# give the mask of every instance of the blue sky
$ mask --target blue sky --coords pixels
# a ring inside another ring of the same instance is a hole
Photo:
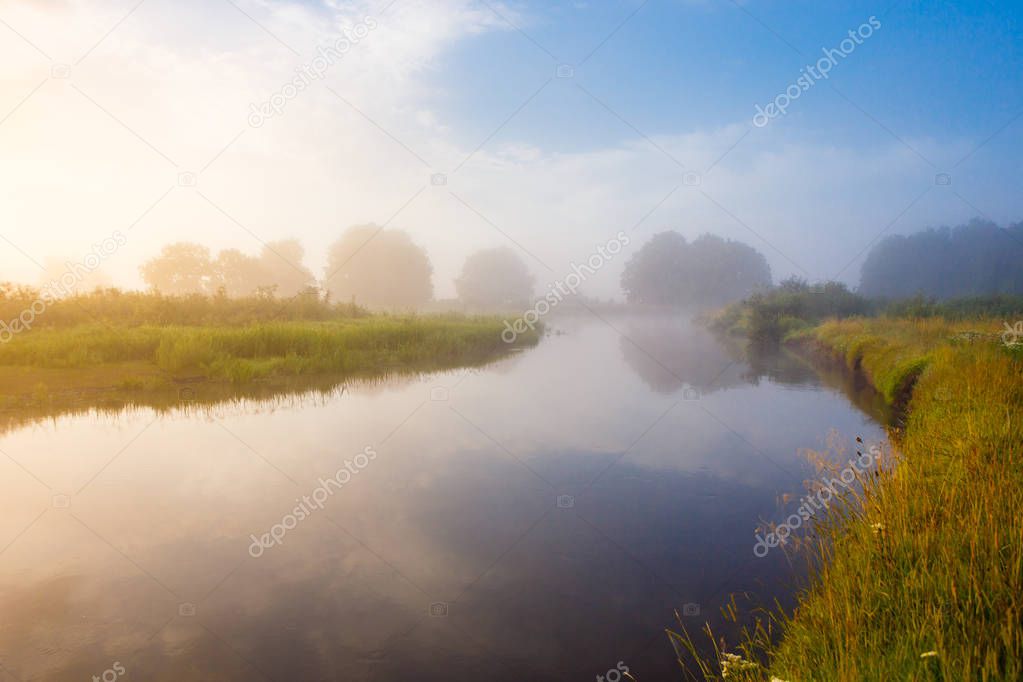
[[[126,244],[100,273],[116,284],[139,286],[138,265],[175,240],[258,253],[263,242],[296,237],[307,247],[306,265],[320,273],[328,246],[350,225],[374,222],[405,230],[431,254],[438,297],[454,295],[453,281],[471,251],[498,246],[519,248],[541,282],[559,278],[622,229],[634,244],[582,287],[593,296],[619,297],[618,277],[631,252],[660,230],[676,230],[690,239],[707,232],[746,242],[765,253],[776,280],[795,274],[814,280],[836,277],[855,286],[864,254],[883,236],[985,218],[1004,224],[1023,220],[1023,115],[1021,4],[988,2],[813,2],[798,0],[614,0],[541,3],[495,0],[235,0],[235,4],[205,0],[40,0],[0,4],[0,181],[10,191],[0,206],[0,224],[14,247],[0,243],[3,277],[32,282],[41,262],[75,260],[115,229],[130,230]],[[262,127],[247,125],[250,109],[268,101],[327,44],[371,15],[377,27]],[[803,71],[873,16],[881,25],[777,117],[757,128],[752,116],[799,80]],[[552,78],[559,63],[573,67],[572,78]],[[198,176],[194,187],[178,184],[183,171]],[[951,175],[949,186],[935,183],[939,172]],[[435,173],[446,174],[447,184],[432,184]]]
[[[575,82],[588,89],[633,125],[649,135],[712,127],[752,116],[755,104],[771,100],[798,76],[800,69],[873,15],[883,26],[832,73],[829,83],[899,136],[941,138],[964,136],[982,140],[1023,110],[1023,24],[1023,6],[1017,3],[967,2],[855,2],[831,3],[766,0],[734,4],[726,0],[698,2],[652,0],[648,2],[588,2],[529,3],[521,5],[523,35],[514,31],[482,35],[450,52],[439,70],[444,81],[457,87],[447,104],[467,137],[483,137],[551,75],[555,59],[531,42],[530,37],[562,62],[575,66]],[[612,117],[599,115],[586,95],[564,86],[547,92],[515,122],[512,130],[560,150],[582,149],[631,132]],[[784,122],[801,133],[866,146],[891,135],[828,87],[819,87],[799,101]],[[636,9],[636,13],[585,63],[578,65]]]
[[[886,151],[898,146],[917,160],[913,173],[924,187],[940,172],[952,175],[954,194],[931,194],[886,232],[907,232],[982,216],[1002,223],[1023,219],[1018,190],[1023,126],[1017,117],[1023,112],[1021,16],[1023,5],[985,2],[851,2],[837,3],[753,1],[745,2],[577,2],[512,4],[517,16],[502,15],[520,29],[480,35],[449,51],[435,73],[445,85],[437,103],[456,124],[465,146],[487,137],[510,113],[529,101],[487,144],[524,141],[553,153],[583,153],[635,138],[684,135],[748,123],[757,106],[773,100],[828,48],[837,48],[848,32],[875,16],[882,26],[789,108],[787,115],[771,121],[770,132],[753,128],[729,154],[727,163],[740,164],[756,153],[784,153],[785,145],[800,144],[826,149],[845,149],[876,156],[880,177]],[[774,250],[769,228],[759,242],[749,234],[731,234],[767,251],[778,274],[801,274],[810,278],[837,276],[855,285],[859,262],[840,271],[834,253],[812,251],[788,258],[795,244]],[[918,194],[906,186],[905,201],[876,202],[892,208],[849,219],[855,232],[870,237],[886,226]],[[824,164],[790,180],[787,190],[794,203],[804,194],[823,194],[818,175],[832,170]],[[848,205],[875,203],[876,193],[851,186],[841,199]],[[553,80],[530,100],[558,62],[573,66],[574,78]],[[704,171],[707,163],[675,155],[686,167]],[[821,211],[818,222],[826,231],[833,216]],[[695,225],[682,225],[689,237],[703,229]],[[827,262],[821,267],[804,266],[820,257]],[[852,239],[843,252],[859,253]]]

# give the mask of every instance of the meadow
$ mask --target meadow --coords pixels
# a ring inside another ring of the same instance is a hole
[[[175,297],[106,290],[55,302],[31,320],[32,327],[10,335],[0,346],[0,407],[16,408],[32,404],[75,401],[113,392],[120,397],[175,390],[207,381],[242,387],[258,382],[283,381],[298,377],[364,377],[474,365],[501,357],[513,347],[502,341],[503,321],[494,317],[453,315],[373,314],[350,304],[336,305],[315,295],[285,301],[261,297],[238,299],[199,296]],[[0,309],[12,320],[31,298],[32,291],[8,291]],[[539,335],[534,330],[519,337],[518,345],[536,344]]]
[[[1023,346],[1007,344],[1002,340],[1003,320],[987,318],[953,321],[939,317],[902,318],[882,316],[803,324],[785,336],[785,344],[799,352],[832,356],[866,377],[890,403],[905,401],[904,425],[892,434],[896,461],[861,478],[859,491],[836,508],[799,542],[793,554],[808,563],[810,577],[792,614],[776,610],[759,614],[736,653],[719,651],[716,661],[689,661],[692,679],[719,679],[726,668],[729,680],[1023,680],[1023,428]],[[684,648],[695,654],[693,634],[684,631],[670,634]]]

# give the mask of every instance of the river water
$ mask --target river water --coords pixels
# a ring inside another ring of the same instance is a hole
[[[368,382],[271,401],[239,401],[155,412],[146,408],[54,417],[0,435],[0,680],[381,680],[585,680],[627,667],[641,682],[681,678],[664,628],[676,626],[674,610],[693,633],[707,620],[725,633],[718,611],[730,593],[746,591],[765,601],[790,600],[795,572],[780,548],[759,559],[753,552],[755,528],[763,521],[781,521],[792,510],[780,500],[816,475],[801,450],[885,438],[880,423],[802,362],[784,355],[754,363],[738,360],[704,331],[679,320],[650,316],[555,320],[542,344],[482,368]]]

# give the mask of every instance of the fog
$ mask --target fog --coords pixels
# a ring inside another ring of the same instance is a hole
[[[192,680],[572,680],[1023,679],[1022,576],[1021,523],[1023,414],[1023,3],[769,0],[0,0],[0,501],[0,680]]]
[[[232,248],[257,258],[268,244],[296,238],[305,249],[304,267],[322,279],[330,247],[352,225],[374,224],[404,231],[430,255],[435,298],[452,298],[464,260],[478,250],[510,246],[524,259],[541,291],[622,230],[632,243],[581,287],[589,296],[620,298],[619,277],[629,256],[655,234],[671,228],[691,240],[706,232],[741,241],[764,253],[776,281],[793,274],[811,281],[833,278],[855,285],[866,250],[883,234],[907,233],[982,216],[1004,225],[1020,219],[1022,200],[1003,183],[1018,132],[995,115],[952,135],[910,122],[893,132],[871,98],[850,89],[851,107],[833,91],[842,70],[852,79],[907,29],[894,15],[831,80],[795,103],[787,115],[759,128],[750,120],[756,105],[799,75],[797,55],[765,86],[732,86],[740,107],[698,89],[713,75],[693,73],[694,83],[657,82],[640,98],[623,95],[614,67],[625,46],[642,51],[639,32],[669,13],[684,36],[695,38],[698,22],[740,21],[714,2],[647,8],[594,54],[590,51],[638,2],[614,8],[571,5],[538,6],[449,0],[429,2],[90,2],[56,0],[0,3],[0,184],[0,279],[37,284],[55,262],[78,261],[118,230],[126,239],[95,274],[96,283],[141,289],[140,266],[171,242],[196,242],[215,254]],[[665,106],[668,91],[685,93],[689,107]],[[842,119],[809,115],[823,106],[842,108]],[[345,37],[345,52],[316,51]],[[739,57],[739,72],[755,65]],[[948,171],[952,185],[935,180]]]

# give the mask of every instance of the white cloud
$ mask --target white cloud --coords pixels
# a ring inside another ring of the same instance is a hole
[[[691,237],[708,230],[747,242],[764,252],[780,275],[793,271],[792,260],[814,277],[826,276],[893,218],[925,187],[932,171],[897,141],[865,150],[801,140],[780,124],[752,132],[696,187],[682,186],[653,213],[649,212],[680,182],[683,171],[652,144],[623,126],[624,141],[577,153],[556,153],[503,132],[454,172],[475,146],[461,142],[457,122],[444,119],[444,91],[459,87],[437,68],[441,57],[464,39],[511,28],[483,6],[470,0],[401,1],[381,15],[382,2],[341,3],[249,2],[239,4],[262,28],[226,1],[144,2],[79,64],[73,63],[129,12],[134,3],[67,2],[1,5],[4,19],[58,62],[71,64],[70,79],[49,79],[52,63],[20,39],[5,40],[0,48],[0,115],[17,108],[0,127],[0,178],[10,199],[0,204],[0,231],[39,261],[53,254],[74,258],[89,251],[91,243],[133,223],[187,171],[200,172],[198,190],[175,188],[128,234],[129,242],[111,261],[106,272],[116,281],[137,286],[137,265],[169,241],[194,240],[216,249],[240,245],[254,252],[262,241],[296,236],[306,244],[311,268],[321,271],[323,249],[351,224],[386,220],[423,189],[394,221],[428,249],[435,264],[437,294],[448,297],[462,260],[473,249],[507,242],[488,220],[552,268],[554,274],[537,267],[541,282],[563,276],[571,261],[585,258],[595,245],[650,214],[636,232],[637,244],[657,230],[674,228]],[[250,103],[265,101],[312,59],[314,49],[369,14],[379,23],[325,78],[291,100],[283,113],[256,130],[246,124]],[[739,123],[653,140],[689,168],[704,172],[739,139],[749,124]],[[39,272],[17,252],[0,244],[1,277],[35,282]],[[596,278],[590,293],[612,296],[625,254]],[[906,218],[920,222],[948,219],[949,204],[940,212],[921,206]],[[431,173],[448,172],[448,186],[430,186]],[[499,11],[520,25],[527,20],[502,6]],[[910,142],[932,152],[936,143]],[[542,94],[529,107],[545,107]]]

